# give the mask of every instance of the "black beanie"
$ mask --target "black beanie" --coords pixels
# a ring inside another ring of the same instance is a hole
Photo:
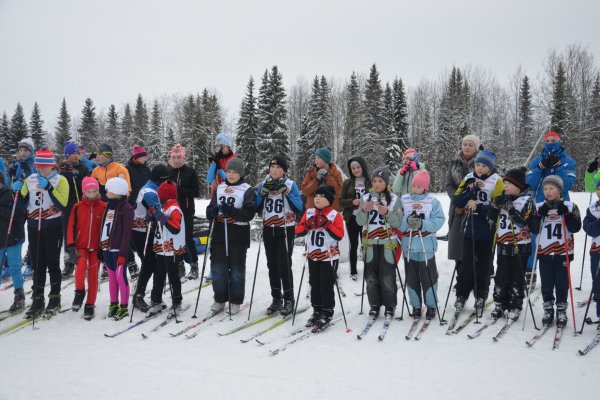
[[[524,169],[520,168],[515,168],[517,169],[512,169],[507,172],[504,177],[503,180],[511,183],[516,186],[521,190],[525,189],[527,185],[526,180],[526,175]]]
[[[318,195],[322,195],[329,201],[330,205],[332,205],[334,201],[335,196],[335,192],[334,188],[328,185],[320,185],[315,192],[315,195],[320,194]]]
[[[277,165],[281,167],[284,171],[286,174],[288,171],[288,164],[287,160],[284,157],[277,155],[273,157],[269,163],[269,167],[272,165]]]
[[[157,164],[159,165],[154,166],[151,172],[151,180],[155,183],[159,185],[163,182],[169,178],[169,171],[166,165],[162,164]]]

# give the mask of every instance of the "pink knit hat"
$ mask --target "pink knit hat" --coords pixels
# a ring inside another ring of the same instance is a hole
[[[142,157],[147,156],[147,152],[143,147],[136,145],[134,145],[133,148],[133,154],[132,152],[133,159],[136,159]]]
[[[183,157],[184,159],[186,156],[186,151],[185,147],[180,144],[175,144],[170,150],[169,154],[170,156],[171,157],[175,155],[179,155]]]
[[[82,191],[85,192],[88,190],[94,189],[98,190],[99,186],[98,182],[95,178],[89,177],[85,177],[82,181]]]
[[[427,171],[420,171],[415,174],[411,184],[418,185],[426,190],[426,191],[429,190],[430,180],[431,180],[430,175]]]
[[[406,156],[411,156],[409,157],[413,158],[415,157],[417,152],[416,151],[415,149],[408,149],[402,153],[403,157]]]

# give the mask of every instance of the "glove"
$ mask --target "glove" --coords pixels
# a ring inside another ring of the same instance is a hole
[[[97,252],[97,256],[100,263],[104,262],[103,261],[103,251],[102,249],[98,249]]]
[[[554,153],[549,153],[541,162],[542,169],[546,169],[556,167],[560,165],[560,160],[558,156]]]
[[[219,207],[213,207],[215,208],[211,208],[208,212],[208,218],[211,220],[215,219],[218,216],[219,212]]]
[[[320,215],[315,216],[315,224],[316,228],[325,228],[331,223],[327,217],[323,215],[319,214]]]
[[[89,160],[94,160],[97,156],[98,155],[94,152],[93,152],[89,154],[88,159]]]
[[[15,181],[12,186],[13,193],[14,192],[20,192],[23,186],[23,183],[20,181]]]
[[[407,173],[409,169],[409,165],[407,164],[406,164],[401,168],[400,173],[400,175],[403,176]]]
[[[374,202],[370,200],[369,200],[364,203],[363,211],[367,213],[369,213],[372,209],[373,211],[374,206]]]
[[[557,205],[556,210],[557,208],[557,214],[561,216],[563,216],[569,213],[569,209],[568,208],[564,203],[565,202],[561,202]]]
[[[416,231],[420,230],[422,226],[422,219],[415,213],[411,213],[407,218],[407,222],[409,225],[411,230]]]
[[[592,173],[594,173],[597,169],[598,171],[599,157],[596,157],[589,165],[587,171],[587,172]]]
[[[262,197],[266,197],[270,192],[269,188],[267,187],[266,182],[261,188],[260,193],[259,193]]]
[[[120,266],[124,266],[126,261],[125,257],[123,256],[118,256],[117,261],[117,265]]]
[[[470,187],[472,188],[468,188],[466,192],[468,198],[472,200],[476,200],[477,198],[477,194],[480,189],[477,187]]]
[[[44,176],[39,176],[38,179],[38,186],[46,190],[50,189],[51,184],[50,183],[47,178],[43,177]]]
[[[142,204],[145,208],[149,210],[151,208],[159,208],[159,204],[156,202],[152,203],[152,204],[144,199],[143,197],[142,202]]]
[[[311,217],[306,220],[305,221],[305,226],[308,230],[312,230],[317,229],[316,222],[316,216],[312,216],[314,217]]]
[[[471,178],[466,179],[463,186],[468,187],[472,185],[476,182],[476,179],[473,177],[469,177]]]
[[[322,168],[317,173],[317,180],[321,182],[328,173],[328,171],[326,169]]]
[[[231,216],[231,214],[234,208],[235,207],[231,206],[224,202],[222,202],[219,206],[219,211],[226,216]]]
[[[162,223],[164,225],[168,219],[163,212],[159,209],[152,206],[148,209],[148,212],[152,217],[155,221]]]
[[[288,187],[284,184],[283,184],[275,191],[279,194],[282,195],[286,195],[288,192]]]
[[[549,211],[551,207],[549,206],[547,202],[543,202],[545,203],[541,206],[539,208],[537,212],[539,216],[543,216],[544,217],[548,216]]]
[[[216,165],[216,161],[214,156],[210,155],[208,158],[209,164],[211,163],[215,163]]]
[[[408,165],[410,170],[413,171],[413,172],[418,170],[418,167],[416,161],[410,161]]]
[[[500,209],[504,209],[508,211],[510,207],[514,206],[513,205],[511,200],[506,196],[507,195],[501,194],[494,199],[494,204],[495,208]]]

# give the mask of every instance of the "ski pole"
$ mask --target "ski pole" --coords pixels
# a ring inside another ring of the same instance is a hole
[[[530,276],[530,280],[527,286],[527,298],[530,298],[530,295],[533,288],[533,278],[536,272],[536,268],[538,257],[538,249],[541,237],[544,222],[545,218],[543,216],[541,219],[539,231],[536,237],[534,255],[531,274]],[[523,325],[522,329],[524,332],[527,318],[527,313],[526,311],[523,320]],[[531,303],[528,303],[528,306],[531,306]]]
[[[361,234],[362,235],[364,231],[364,244],[361,240],[361,245],[363,248],[362,254],[363,258],[363,277],[362,281],[361,302],[361,307],[359,315],[363,314],[364,297],[365,291],[365,279],[367,263],[366,261],[367,253],[367,247],[369,246],[368,227],[368,221],[367,225],[362,229]],[[369,196],[367,201],[371,201],[372,196],[369,192]]]
[[[144,246],[142,254],[143,254],[143,258],[145,259],[147,249],[152,225],[152,221],[151,220],[147,227],[145,239]],[[132,309],[130,317],[130,323],[132,323],[132,321],[135,309],[135,297],[137,294],[137,289],[138,291],[140,276],[136,281],[134,294],[134,298],[132,302]],[[99,272],[101,272],[102,267],[99,267]],[[142,260],[142,265],[143,267],[144,260]],[[100,285],[97,286],[100,287]]]
[[[581,291],[582,286],[582,282],[584,270],[585,260],[588,236],[586,233],[584,243],[583,257],[582,258],[581,270],[579,287],[577,287],[574,289]],[[592,198],[593,192],[590,192],[590,197],[588,203],[589,204],[593,203],[592,202]]]
[[[247,320],[249,321],[251,316],[251,312],[253,301],[254,292],[255,288],[257,273],[259,261],[261,250],[261,242],[259,242],[259,247],[257,255],[255,268],[253,282],[250,301],[249,306],[248,318]]]
[[[457,268],[456,263],[452,274],[450,285],[449,286],[447,295],[444,308],[444,311],[443,311],[441,320],[447,322],[444,318],[447,307],[449,300],[449,298],[453,284],[455,276],[457,271]]]
[[[427,257],[427,253],[425,249],[424,243],[421,231],[420,230],[416,232],[418,232],[422,247],[424,255],[426,259],[425,263],[428,276],[434,298],[435,303],[440,325],[444,325],[444,321],[441,318],[441,316],[439,310],[437,295],[434,286],[431,274],[429,267],[429,260]]]
[[[205,251],[202,269],[201,275],[200,284],[197,297],[195,307],[194,314],[191,318],[197,318],[197,314],[196,316],[200,295],[203,283],[208,252],[209,252],[211,241],[214,226],[214,222],[212,219],[209,223],[209,234],[207,238],[207,242],[205,247]]]
[[[348,327],[348,326],[344,309],[342,301],[336,274],[335,269],[334,263],[332,259],[332,252],[331,247],[328,251],[329,259],[332,270],[333,275],[336,288],[344,321],[346,329],[346,333],[352,332],[352,329]]]
[[[294,324],[296,315],[299,302],[299,298],[300,296],[303,279],[303,278],[308,260],[308,246],[309,245],[305,244],[305,259],[302,270],[298,293],[297,296],[296,302],[293,314],[292,323],[292,327]]]
[[[406,297],[404,293],[405,292],[405,288],[403,285],[403,294],[404,294],[403,298],[403,302],[401,312],[400,320],[403,320],[403,316],[405,303],[408,304],[408,302],[406,301]],[[413,235],[409,234],[408,254],[407,256],[409,261],[410,259],[411,248],[412,242],[412,236]],[[408,267],[406,260],[408,260],[406,259],[404,259],[405,271]],[[400,276],[399,269],[398,270],[398,274],[400,278]],[[409,316],[412,316],[410,312],[410,309],[409,312]],[[402,283],[401,277],[400,279],[401,283]],[[408,310],[408,305],[406,306]]]
[[[289,291],[291,291],[291,298],[294,299],[293,276],[291,270],[291,257],[289,248],[290,248],[288,233],[287,221],[285,207],[285,197],[283,193],[281,193],[284,210],[283,208],[283,217],[284,223],[283,227],[284,231],[284,237],[286,253],[286,264],[288,279]],[[285,289],[284,291],[284,297],[285,299]],[[337,280],[337,273],[336,278]],[[292,249],[293,252],[293,246]]]
[[[39,256],[41,228],[42,215],[43,203],[43,195],[39,196],[40,204],[38,211],[38,224],[37,229],[36,248],[36,252],[35,263],[37,268],[34,269],[34,286],[36,280],[35,278],[36,272],[45,274],[45,271],[40,271],[41,267],[39,264]],[[35,326],[35,314],[34,312],[32,323],[32,329],[36,329]],[[45,265],[44,268],[45,270]],[[42,295],[43,296],[43,291]]]
[[[575,311],[574,306],[575,308],[574,302],[573,291],[571,279],[570,268],[569,245],[567,238],[567,233],[566,220],[564,214],[562,217],[563,233],[563,237],[565,248],[566,261],[567,269],[567,274],[569,289],[571,300],[571,305],[574,329],[573,334],[575,336],[577,335]]]
[[[227,219],[225,215],[223,215],[224,230],[225,244],[225,249],[227,261],[228,281],[227,287],[228,295],[228,299],[229,317],[230,321],[232,320],[231,309],[231,297],[230,299],[231,291],[231,266],[229,254],[228,231],[228,226]]]
[[[550,126],[550,122],[547,122],[542,130],[542,132],[535,144],[528,157],[525,162],[524,166],[527,168],[529,167],[529,164],[537,148],[544,137]]]
[[[408,316],[413,317],[409,309],[408,302],[406,299],[405,286],[403,283],[397,262],[395,262],[395,254],[392,254],[394,261],[395,266],[401,286],[403,294],[403,303],[401,313],[400,320],[403,320],[404,305],[406,304],[406,308],[408,311]],[[390,240],[390,227],[386,217],[384,217],[384,221],[386,232],[388,242],[391,246],[392,242]],[[393,249],[395,250],[398,245],[396,237],[396,243]],[[382,204],[381,200],[379,204]],[[409,239],[410,241],[410,236]]]
[[[598,281],[597,282],[600,270],[600,263],[596,269],[596,273],[594,279],[593,277],[593,282],[591,291],[588,300],[584,317],[582,322],[582,326],[580,332],[579,330],[579,334],[582,334],[583,332],[584,327],[587,320],[587,317],[592,300],[594,291],[594,282],[597,286],[599,284]]]
[[[471,239],[472,247],[473,261],[472,259],[473,265],[473,288],[475,300],[477,302],[478,291],[477,282],[477,259],[475,243],[474,222],[474,213],[472,209],[470,210],[471,224],[471,234],[472,238]],[[476,319],[475,324],[480,324],[479,317],[480,317],[479,313],[475,308],[475,315]],[[483,308],[482,311],[483,314]]]
[[[172,307],[173,312],[176,324],[183,322],[179,321],[178,318],[175,305],[174,304],[172,283],[170,278],[168,274],[168,270],[167,255],[166,253],[168,248],[170,247],[168,242],[169,241],[165,242],[164,237],[164,230],[161,224],[156,225],[160,228],[162,245],[163,255],[163,262],[165,270],[165,274],[169,281],[169,288],[171,297]],[[175,254],[173,248],[173,260],[175,266]],[[164,244],[167,243],[167,246]]]

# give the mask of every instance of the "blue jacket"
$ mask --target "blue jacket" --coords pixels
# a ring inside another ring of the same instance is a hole
[[[34,156],[30,155],[27,159],[19,161],[14,162],[10,165],[8,173],[12,180],[6,179],[6,182],[11,184],[17,180],[21,180],[23,183],[27,177],[36,172],[34,165]]]
[[[295,181],[291,181],[292,185],[290,193],[286,196],[289,203],[291,207],[293,212],[297,214],[303,212],[303,205],[299,189]],[[266,180],[263,180],[258,186],[256,190],[256,195],[255,208],[257,211],[261,211],[263,206],[264,197],[260,195],[263,186]],[[291,179],[286,177],[286,181]]]
[[[563,199],[568,201],[570,200],[569,191],[572,187],[576,178],[576,163],[568,154],[564,147],[560,147],[557,153],[556,153],[560,160],[560,164],[559,167],[542,170],[539,166],[542,159],[546,157],[549,153],[544,149],[541,154],[532,160],[529,167],[529,171],[527,177],[527,183],[532,189],[534,197],[537,203],[544,201],[543,189],[541,184],[544,178],[550,175],[558,175],[563,181],[563,191],[562,195]]]
[[[445,217],[443,209],[440,202],[435,198],[433,198],[432,206],[433,206],[429,219],[423,219],[420,231],[425,232],[431,232],[432,235],[422,236],[423,243],[418,235],[411,238],[407,235],[403,235],[401,242],[403,253],[408,259],[409,247],[410,242],[410,260],[421,261],[426,261],[426,259],[430,259],[434,256],[438,246],[435,232],[439,231],[445,222]],[[410,230],[408,222],[408,215],[404,214],[402,218],[400,228],[401,232],[406,232]],[[416,195],[406,194],[412,201],[419,201],[425,198],[429,194]],[[424,244],[424,250],[422,244]]]
[[[600,236],[600,220],[595,217],[591,212],[591,209],[597,210],[600,209],[600,200],[590,206],[587,210],[586,215],[583,221],[583,229],[589,236],[594,238]]]
[[[217,169],[217,167],[216,163],[212,162],[211,161],[207,174],[206,179],[209,184],[211,184],[215,181],[217,173],[220,176],[222,180],[226,180],[227,176],[225,172],[222,168]]]
[[[5,181],[5,185],[6,183],[10,183],[10,180],[8,176],[7,175],[6,164],[5,166],[4,160],[1,156],[0,158],[0,171],[3,175]]]
[[[88,159],[86,155],[84,153],[81,158],[81,163],[85,165],[85,166],[90,172],[90,174],[97,165],[98,167],[98,163],[95,162]]]

